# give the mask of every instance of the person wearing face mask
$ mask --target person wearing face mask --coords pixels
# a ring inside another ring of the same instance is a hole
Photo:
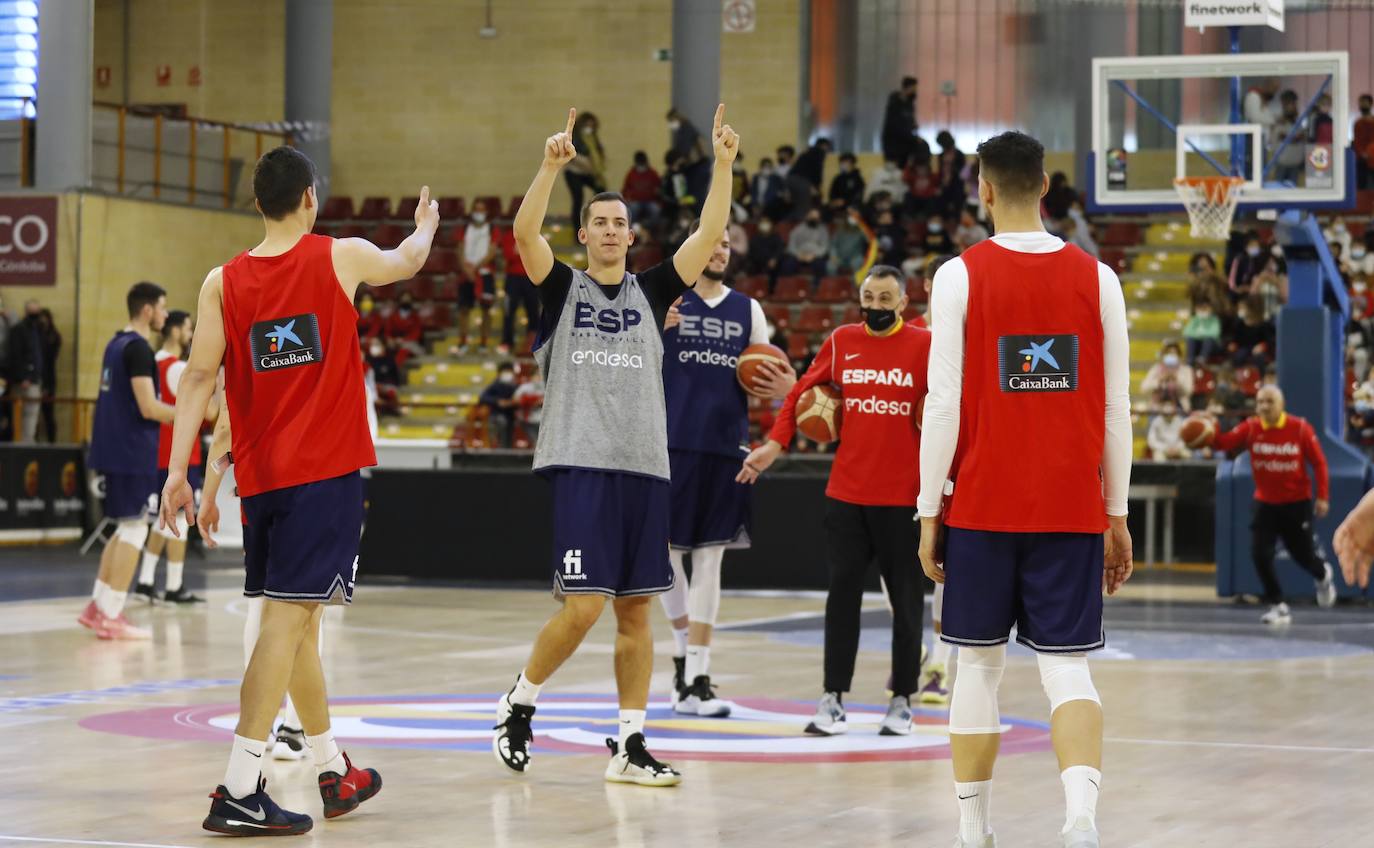
[[[845,152],[839,158],[839,171],[832,179],[829,189],[828,200],[833,205],[837,205],[841,208],[856,208],[862,205],[865,192],[865,181],[857,166],[857,158],[853,153]]]
[[[1257,235],[1252,234],[1246,239],[1244,251],[1232,260],[1227,283],[1232,301],[1237,302],[1249,296],[1254,277],[1261,272],[1268,260],[1263,254],[1261,243]]]
[[[1291,89],[1283,91],[1280,97],[1280,114],[1271,129],[1269,148],[1269,156],[1277,156],[1276,163],[1271,178],[1280,182],[1287,182],[1295,186],[1299,184],[1303,174],[1306,152],[1305,138],[1307,133],[1304,128],[1299,128],[1297,133],[1281,151],[1279,147],[1299,125],[1300,113],[1297,93]]]
[[[1374,95],[1361,94],[1358,100],[1359,113],[1354,123],[1352,147],[1356,156],[1357,184],[1359,189],[1374,188],[1374,168],[1370,168],[1374,161]]]
[[[423,340],[423,322],[415,306],[413,297],[408,291],[399,298],[396,309],[385,321],[384,336],[388,346],[394,351],[398,365],[403,367],[410,357],[424,355]]]
[[[384,399],[394,395],[401,382],[400,370],[395,357],[391,355],[384,341],[379,337],[373,337],[366,344],[367,363],[373,374],[379,395]]]
[[[1193,301],[1192,313],[1185,326],[1183,332],[1187,347],[1187,363],[1204,362],[1220,352],[1221,323],[1219,318],[1215,313],[1211,302],[1203,299]]]
[[[650,223],[657,219],[659,212],[658,200],[661,189],[662,180],[657,171],[652,168],[647,153],[641,150],[635,152],[633,165],[627,172],[623,181],[621,193],[629,206],[632,220]]]
[[[908,189],[901,165],[886,160],[875,173],[866,188],[866,198],[869,205],[873,206],[879,196],[886,196],[890,204],[895,204],[900,206],[905,199]]]
[[[1270,361],[1276,348],[1276,328],[1274,322],[1265,320],[1263,302],[1257,297],[1252,296],[1242,301],[1240,308],[1240,316],[1242,320],[1234,325],[1228,347],[1233,364],[1237,367],[1248,365],[1262,367]]]
[[[869,240],[857,225],[857,211],[843,212],[835,231],[830,241],[829,257],[827,263],[827,273],[831,275],[851,275],[864,265]]]
[[[783,188],[782,178],[776,173],[771,159],[765,158],[760,161],[759,169],[752,178],[749,195],[749,208],[755,216],[778,212],[778,204]]]
[[[1147,444],[1151,459],[1158,461],[1163,460],[1186,459],[1190,457],[1191,453],[1181,436],[1181,430],[1185,419],[1180,415],[1180,410],[1177,404],[1168,404],[1150,421],[1147,437]]]
[[[490,306],[494,299],[495,289],[494,262],[498,253],[499,241],[493,230],[485,203],[480,200],[474,203],[464,235],[460,258],[462,277],[459,287],[458,308],[459,352],[465,352],[468,345],[472,310],[479,312],[480,346],[485,348],[488,340]]]
[[[768,276],[770,293],[775,285],[787,247],[778,234],[772,218],[764,217],[759,220],[755,234],[750,243],[750,252],[746,259],[746,267],[750,274],[762,274]]]
[[[942,254],[955,252],[955,244],[949,233],[945,220],[938,216],[932,216],[926,223],[926,231],[923,243],[923,251],[927,254]]]
[[[807,214],[802,224],[793,228],[788,240],[787,251],[782,270],[784,274],[806,273],[817,279],[825,273],[830,244],[830,236],[828,228],[823,223],[820,210],[813,208]]]
[[[1374,275],[1374,254],[1371,254],[1368,243],[1374,232],[1370,232],[1365,238],[1353,242],[1349,254],[1347,264],[1353,277],[1357,277]]]
[[[513,362],[503,362],[498,367],[497,379],[480,394],[479,403],[487,408],[489,412],[487,423],[490,434],[489,447],[512,448],[515,413],[520,403],[513,398],[517,387]]]
[[[668,112],[667,117],[670,139],[669,152],[680,158],[682,175],[685,181],[685,194],[693,199],[692,210],[693,214],[699,213],[711,176],[710,141],[675,107]]]
[[[925,394],[932,333],[904,322],[901,317],[908,304],[901,270],[879,264],[871,269],[859,292],[864,323],[842,325],[829,336],[807,370],[785,399],[765,444],[749,453],[736,479],[752,484],[777,460],[796,432],[796,405],[803,391],[818,385],[838,386],[843,406],[843,429],[827,486],[825,528],[829,586],[826,602],[823,691],[807,733],[829,736],[847,732],[848,724],[842,698],[851,688],[859,642],[863,588],[870,566],[876,561],[893,609],[891,672],[893,695],[879,731],[885,735],[908,735],[912,729],[910,698],[919,688],[923,603],[921,578],[914,565],[918,531],[911,519],[918,488],[921,427],[918,411]]]
[[[974,212],[967,206],[961,213],[958,227],[955,231],[953,237],[954,246],[961,252],[988,238],[989,234],[986,228],[976,220]]]
[[[1161,402],[1162,393],[1168,390],[1174,390],[1187,409],[1189,398],[1193,395],[1194,379],[1192,368],[1183,362],[1182,351],[1178,343],[1170,341],[1164,344],[1161,349],[1159,361],[1150,368],[1141,384],[1141,393],[1151,397],[1156,406]]]

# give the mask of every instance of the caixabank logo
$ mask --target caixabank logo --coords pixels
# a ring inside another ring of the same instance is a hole
[[[1013,393],[1032,392],[1073,392],[1078,388],[1079,342],[1077,335],[1065,334],[1045,335],[1013,335],[999,337],[998,356],[1001,391]]]
[[[306,365],[318,364],[324,358],[320,342],[317,318],[312,312],[278,319],[272,319],[255,323],[251,330],[251,350],[254,369],[259,372],[266,372]]]

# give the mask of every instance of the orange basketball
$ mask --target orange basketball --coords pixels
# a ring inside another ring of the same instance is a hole
[[[760,397],[767,397],[767,394],[758,390],[754,383],[755,376],[759,374],[761,366],[766,362],[774,362],[785,368],[790,368],[790,364],[784,351],[774,345],[765,343],[751,345],[744,350],[739,357],[737,369],[737,379],[742,388],[749,394]]]
[[[809,439],[818,443],[825,443],[833,441],[839,437],[842,424],[843,404],[840,391],[831,385],[818,385],[804,391],[799,397],[796,409],[796,420],[798,429]]]
[[[1216,422],[1212,417],[1203,413],[1194,413],[1187,418],[1180,431],[1180,436],[1186,445],[1193,450],[1212,446],[1216,433]]]

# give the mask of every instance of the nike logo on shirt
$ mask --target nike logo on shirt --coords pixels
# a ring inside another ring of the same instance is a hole
[[[862,355],[858,353],[853,353],[851,354],[845,354],[845,361],[849,361]]]
[[[265,821],[265,811],[260,805],[257,810],[252,810],[240,805],[232,800],[225,798],[226,803],[231,806],[247,815],[255,821],[260,822]]]

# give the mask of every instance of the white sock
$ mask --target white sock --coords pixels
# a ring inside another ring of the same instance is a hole
[[[687,655],[688,651],[688,638],[689,630],[686,626],[680,629],[674,628],[672,630],[675,643],[674,657],[683,657]]]
[[[935,635],[935,646],[930,658],[930,663],[944,666],[948,669],[952,654],[952,645],[941,640],[938,634]]]
[[[266,746],[264,741],[248,739],[235,734],[230,757],[223,785],[231,796],[241,799],[256,792]]]
[[[989,817],[990,807],[991,780],[971,782],[955,782],[956,793],[960,810],[960,838],[968,843],[983,839],[991,830]]]
[[[708,674],[709,664],[710,646],[688,645],[686,655],[685,679],[689,685],[699,676]]]
[[[322,734],[306,737],[309,743],[313,753],[318,774],[330,771],[343,774],[348,770],[331,728]]]
[[[533,707],[542,688],[542,684],[534,684],[527,679],[525,673],[522,671],[509,697],[510,703]]]
[[[285,702],[285,711],[283,721],[283,726],[296,730],[302,730],[302,724],[294,704],[289,694],[287,694]]]
[[[94,581],[91,599],[93,601],[98,601],[103,593],[103,587],[106,585],[98,578]]]
[[[636,733],[642,733],[646,714],[646,710],[635,710],[619,709],[619,743],[622,750],[628,738]]]
[[[165,590],[171,592],[175,592],[182,588],[184,564],[184,560],[174,562],[169,557],[167,568],[167,576]]]
[[[154,583],[156,567],[160,557],[152,552],[146,551],[142,555],[142,562],[137,582],[141,585],[148,585]]]
[[[1095,813],[1102,777],[1100,770],[1090,766],[1081,765],[1068,767],[1060,774],[1064,786],[1066,805],[1066,821],[1063,829],[1066,833],[1080,817],[1086,817],[1095,824]]]
[[[102,614],[108,618],[115,618],[120,615],[127,599],[127,592],[117,592],[108,586],[104,586],[101,596],[96,599],[97,606]]]

